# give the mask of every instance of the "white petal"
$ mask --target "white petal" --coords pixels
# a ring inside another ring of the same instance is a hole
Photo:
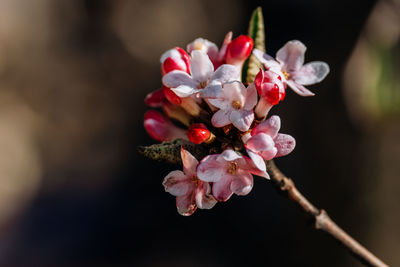
[[[262,157],[248,149],[247,148],[247,152],[249,156],[255,165],[258,169],[265,172],[266,170],[266,165],[264,159]]]
[[[313,96],[316,95],[303,86],[291,80],[288,80],[287,83],[288,86],[296,93],[302,96]]]
[[[221,83],[225,83],[230,81],[239,80],[240,76],[240,69],[232,65],[227,64],[223,64],[225,65],[222,65],[216,70],[211,79],[211,81],[216,81]]]
[[[164,179],[163,183],[162,183],[165,189],[165,191],[175,196],[182,196],[186,194],[191,190],[193,189],[194,185],[182,171],[177,170],[169,173]]]
[[[279,116],[275,115],[274,115],[270,117],[270,118],[256,126],[257,127],[254,127],[251,134],[254,135],[261,133],[263,133],[267,134],[273,138],[277,135],[281,126],[281,121]]]
[[[195,50],[199,50],[205,53],[207,53],[210,58],[210,59],[214,60],[217,58],[218,54],[218,49],[217,45],[212,42],[209,41],[209,40],[201,38],[197,38],[192,42],[187,45],[187,51],[190,53]]]
[[[201,209],[210,209],[215,206],[215,205],[217,202],[217,200],[210,194],[211,190],[210,184],[208,182],[204,182],[202,186],[197,192],[195,198],[197,206]]]
[[[192,59],[191,57],[190,71],[193,78],[193,79],[199,83],[204,82],[208,82],[214,72],[214,68],[212,63],[208,55],[205,53],[199,50],[194,50],[191,54]]]
[[[247,142],[246,144],[246,148],[247,148],[254,152],[260,152],[268,150],[275,149],[275,155],[276,153],[275,144],[273,138],[272,140],[271,136],[264,133],[258,133],[250,138]]]
[[[230,114],[229,118],[233,125],[238,129],[243,132],[247,131],[251,125],[254,119],[254,114],[253,110],[232,110]]]
[[[236,194],[241,196],[246,195],[252,190],[253,186],[253,177],[249,172],[241,170],[238,170],[237,174],[236,179],[233,179],[230,185],[230,189]]]
[[[255,106],[257,104],[258,98],[257,90],[254,83],[251,83],[247,88],[246,90],[245,103],[243,107],[243,109],[248,110],[252,110]]]
[[[286,134],[278,134],[276,138],[274,139],[275,145],[275,146],[277,149],[277,153],[275,157],[279,157],[284,156],[292,152],[295,147],[296,143],[295,139],[291,136]]]
[[[243,157],[239,155],[239,154],[235,152],[231,149],[227,149],[219,156],[221,157],[226,161],[233,161],[241,158]]]
[[[297,40],[287,42],[280,50],[279,49],[276,55],[276,59],[282,64],[282,68],[288,72],[290,73],[296,71],[300,69],[304,62],[304,55],[306,51],[306,46],[301,42]]]
[[[189,86],[183,85],[182,85],[175,88],[171,88],[172,91],[178,96],[184,98],[192,95],[200,91],[200,90],[194,88]]]
[[[198,83],[193,80],[192,77],[185,72],[179,70],[175,70],[163,76],[162,81],[164,85],[170,88],[175,88],[181,85],[185,85],[190,87],[197,88],[198,84]]]
[[[262,64],[264,64],[265,68],[268,69],[272,70],[276,70],[280,72],[281,68],[280,64],[274,59],[274,58],[258,49],[254,49],[253,52],[253,53]]]
[[[225,175],[226,171],[226,162],[221,162],[217,160],[220,156],[219,154],[215,154],[213,155],[209,155],[202,159],[200,163],[197,168],[197,175],[200,180],[207,182],[216,182],[218,181]]]
[[[213,116],[211,120],[213,126],[218,128],[223,127],[227,125],[231,124],[231,122],[229,116],[231,112],[231,110],[218,110]],[[215,105],[210,101],[212,100],[209,100],[211,104]]]
[[[311,85],[317,83],[321,81],[326,77],[329,72],[329,66],[325,62],[317,61],[316,62],[312,62],[308,63],[303,66],[297,71],[292,74],[292,79],[297,83],[303,85]]]

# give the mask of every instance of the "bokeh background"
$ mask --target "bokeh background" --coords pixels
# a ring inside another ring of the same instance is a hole
[[[277,194],[267,181],[257,179],[253,191],[246,197],[235,197],[209,211],[197,211],[192,217],[183,217],[177,214],[172,196],[164,192],[161,182],[164,176],[177,167],[151,161],[138,154],[137,146],[155,143],[146,134],[142,124],[142,116],[146,109],[143,100],[146,94],[160,87],[160,72],[159,57],[165,51],[177,45],[183,47],[197,37],[204,37],[220,45],[226,32],[232,30],[236,36],[247,31],[247,24],[252,10],[259,5],[263,7],[266,27],[267,52],[274,54],[287,40],[298,39],[307,45],[306,61],[321,60],[329,63],[332,71],[323,83],[309,87],[317,96],[310,98],[302,98],[289,91],[285,100],[271,112],[279,114],[283,121],[283,131],[297,138],[297,147],[292,154],[276,161],[279,167],[296,182],[299,189],[316,205],[325,209],[338,224],[392,266],[400,266],[400,140],[400,4],[398,0],[325,0],[259,1],[237,0],[149,0],[145,1],[125,0],[0,0],[0,266],[328,266],[362,266],[350,254],[330,237],[312,229],[302,213],[291,203]]]

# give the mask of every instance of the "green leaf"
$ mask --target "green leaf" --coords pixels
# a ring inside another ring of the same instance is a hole
[[[149,158],[155,160],[162,162],[166,162],[174,164],[178,164],[181,163],[181,159],[180,150],[182,146],[194,156],[199,160],[200,160],[209,154],[208,148],[202,145],[196,145],[188,141],[177,139],[175,140],[170,142],[165,142],[148,146],[141,146],[138,148],[140,153]]]
[[[265,46],[265,39],[264,22],[261,7],[257,7],[253,12],[250,21],[249,25],[248,34],[254,41],[254,47],[264,52],[266,51]],[[244,64],[242,72],[242,81],[249,83],[253,82],[255,77],[259,71],[262,66],[261,62],[252,54]]]

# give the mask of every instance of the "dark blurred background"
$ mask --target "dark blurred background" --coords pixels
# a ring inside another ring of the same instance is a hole
[[[276,161],[279,167],[296,182],[299,189],[316,205],[325,209],[337,223],[391,266],[400,266],[400,163],[400,44],[400,5],[398,0],[319,1],[315,0],[269,1],[223,0],[164,1],[103,0],[0,0],[0,266],[308,266],[362,266],[349,253],[331,238],[312,229],[302,213],[291,203],[277,194],[268,182],[257,178],[253,191],[246,197],[236,197],[208,211],[199,210],[192,217],[182,217],[176,212],[174,197],[164,192],[161,182],[165,175],[178,167],[151,161],[138,154],[137,146],[155,143],[147,135],[142,125],[142,116],[146,109],[143,100],[146,94],[160,87],[160,54],[177,45],[183,47],[197,37],[204,37],[220,45],[226,32],[232,30],[236,36],[247,31],[248,20],[254,8],[261,5],[265,15],[267,52],[274,54],[287,40],[298,39],[307,45],[306,61],[321,60],[329,63],[331,72],[323,83],[309,87],[317,96],[304,99],[289,91],[285,100],[271,112],[281,115],[283,123],[282,131],[295,137],[298,145],[292,154]]]

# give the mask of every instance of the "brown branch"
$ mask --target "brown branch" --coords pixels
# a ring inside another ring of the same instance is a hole
[[[336,224],[323,209],[319,209],[313,205],[310,201],[301,194],[295,186],[293,181],[287,177],[280,171],[272,160],[267,162],[267,170],[271,177],[271,181],[275,187],[292,201],[298,205],[305,213],[312,217],[315,222],[314,227],[317,230],[321,230],[329,234],[342,244],[356,257],[363,263],[368,266],[387,267],[388,265],[383,262],[359,243]]]

